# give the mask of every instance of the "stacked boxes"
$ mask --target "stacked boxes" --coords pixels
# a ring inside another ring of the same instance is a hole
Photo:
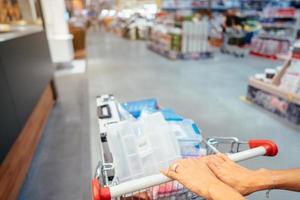
[[[203,20],[197,22],[187,21],[183,22],[182,33],[182,47],[181,52],[183,53],[208,52],[208,23],[207,19],[203,19]]]
[[[154,51],[169,58],[175,59],[179,58],[188,59],[194,59],[210,57],[209,44],[208,46],[209,26],[208,18],[204,18],[199,21],[191,21],[191,18],[187,21],[182,21],[179,28],[172,25],[157,24],[153,26],[151,33],[150,40],[148,45],[149,49]]]

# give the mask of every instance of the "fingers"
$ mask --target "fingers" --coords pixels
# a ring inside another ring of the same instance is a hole
[[[169,165],[168,169],[161,169],[160,172],[162,173],[166,176],[172,179],[174,179],[178,180],[179,175],[178,174],[181,170],[182,167],[183,169],[185,165],[187,165],[188,160],[186,159],[182,159],[184,160],[180,160],[176,161]]]
[[[224,161],[227,161],[229,159],[225,154],[219,153],[217,154],[216,155],[216,156]]]
[[[211,156],[208,158],[208,162],[209,161],[213,162],[216,166],[218,166],[222,165],[225,161],[223,157],[219,155],[221,155],[222,154],[219,154]]]
[[[235,163],[225,154],[217,154],[216,156],[225,161],[226,162],[231,163]]]
[[[161,169],[160,172],[166,176],[172,179],[178,180],[178,174],[175,172],[171,170]]]
[[[207,165],[212,172],[219,178],[220,178],[221,169],[223,168],[226,163],[226,159],[224,154],[215,154],[217,155],[209,156],[208,158]]]
[[[209,160],[208,159],[207,165],[208,167],[212,172],[215,176],[221,180],[222,180],[221,171],[221,170],[220,166],[216,165],[213,161]]]
[[[177,173],[181,171],[181,169],[186,167],[187,165],[188,167],[188,163],[186,162],[189,162],[185,159],[181,160],[174,161],[172,164],[170,164],[168,168],[170,170],[168,171],[173,171]]]
[[[208,160],[207,165],[214,174],[217,174],[219,171],[219,167],[212,161]]]

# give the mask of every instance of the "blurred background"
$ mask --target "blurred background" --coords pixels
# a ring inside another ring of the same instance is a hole
[[[156,108],[164,108],[181,119],[189,119],[197,127],[203,138],[216,137],[236,137],[243,141],[251,139],[270,139],[277,143],[280,153],[274,158],[259,157],[242,163],[252,169],[264,168],[281,169],[300,167],[300,126],[300,1],[296,0],[84,0],[0,0],[0,131],[0,199],[45,199],[92,199],[91,182],[100,161],[104,162],[102,146],[106,140],[101,137],[102,130],[98,123],[99,107],[96,103],[96,97],[107,94],[114,95],[116,104],[134,101],[155,99]],[[300,194],[294,192],[271,191],[271,199],[300,199]],[[247,199],[266,199],[265,191],[250,195]]]

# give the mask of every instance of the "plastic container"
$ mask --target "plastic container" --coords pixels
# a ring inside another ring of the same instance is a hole
[[[201,155],[200,146],[202,139],[201,133],[199,129],[196,125],[193,120],[184,119],[186,120],[174,122],[174,121],[169,122],[176,137],[178,141],[179,142],[181,155],[184,157],[196,157]]]
[[[156,112],[147,115],[143,115],[139,120],[127,120],[119,122],[120,123],[110,124],[107,128],[107,138],[115,167],[115,177],[121,182],[153,174],[158,173],[161,168],[165,168],[174,160],[181,158],[179,144],[169,124],[165,120],[163,116],[160,112]]]

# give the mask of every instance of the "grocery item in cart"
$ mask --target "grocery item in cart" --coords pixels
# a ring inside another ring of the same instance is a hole
[[[176,181],[173,181],[159,185],[157,185],[148,189],[147,190],[148,195],[152,200],[161,199],[169,199],[173,197],[178,197],[175,199],[180,199],[181,194],[187,195],[187,189],[182,186],[181,184]],[[183,199],[185,199],[184,197]]]
[[[199,129],[193,120],[185,119],[181,120],[183,121],[169,121],[169,123],[178,141],[179,142],[181,155],[184,157],[196,157],[201,155],[200,143],[202,142],[202,138],[201,133]]]
[[[174,112],[171,108],[162,108],[161,110],[160,108],[160,113],[161,111],[166,121],[182,121],[183,119],[183,117]]]
[[[122,107],[130,113],[133,117],[138,118],[141,114],[142,111],[145,110],[157,111],[158,107],[158,104],[156,99],[147,99],[139,101],[135,101],[127,102],[122,104]]]
[[[141,116],[137,119],[131,116],[116,103],[112,95],[103,95],[97,99],[97,105],[99,117],[99,123],[102,123],[105,130],[101,130],[101,153],[111,152],[113,156],[113,160],[108,160],[102,159],[97,166],[92,184],[93,197],[95,200],[106,199],[142,199],[146,200],[151,199],[202,199],[189,191],[177,182],[172,180],[164,175],[159,173],[159,169],[167,167],[174,159],[181,158],[182,150],[182,146],[181,141],[196,136],[197,141],[201,140],[201,132],[192,120],[181,119],[173,112],[168,112],[164,115],[159,110],[154,112],[147,110],[143,110]],[[276,144],[268,140],[251,140],[247,142],[242,142],[234,137],[227,138],[222,137],[218,138],[207,138],[203,144],[202,155],[207,155],[221,152],[221,147],[230,147],[228,157],[234,161],[241,161],[263,155],[270,156],[275,156],[278,151]],[[118,121],[114,120],[110,120],[114,114],[118,115]],[[248,144],[249,149],[242,151],[244,144]],[[108,103],[112,101],[116,104],[113,107]],[[106,143],[108,143],[108,148],[104,148]],[[113,170],[113,174],[107,173]],[[169,121],[166,119],[173,119]]]
[[[107,140],[110,147],[110,150],[113,156],[113,160],[115,167],[116,174],[115,176],[117,180],[121,182],[153,174],[158,173],[160,168],[166,167],[174,160],[181,158],[179,144],[172,130],[169,125],[165,120],[160,112],[150,113],[141,117],[137,120],[125,120],[118,123],[107,125]]]

